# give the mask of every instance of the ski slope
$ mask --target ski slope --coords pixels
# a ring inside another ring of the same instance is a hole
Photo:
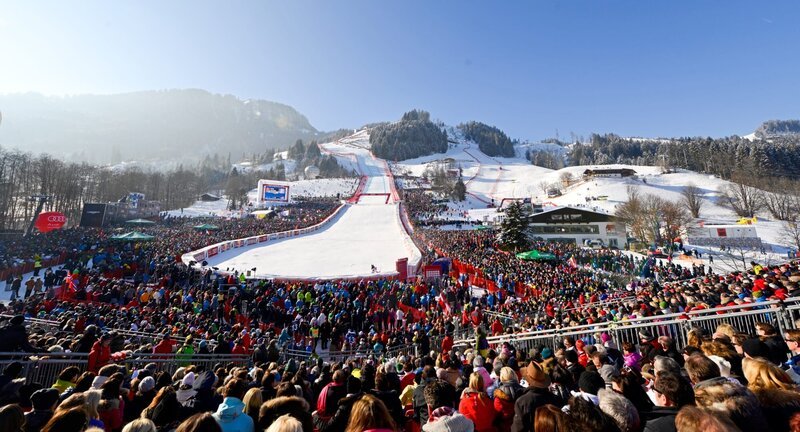
[[[234,249],[207,259],[208,265],[226,272],[255,270],[254,275],[258,278],[310,280],[335,279],[353,279],[397,275],[396,260],[408,257],[409,266],[416,266],[422,257],[405,230],[400,217],[398,200],[391,175],[385,161],[373,157],[364,142],[368,143],[368,135],[362,134],[349,139],[320,145],[322,151],[347,160],[367,179],[354,203],[348,204],[319,230],[308,234]],[[376,272],[371,271],[373,265],[377,268]]]
[[[416,176],[422,176],[428,167],[433,167],[449,159],[453,159],[453,165],[462,170],[462,176],[468,191],[467,208],[485,208],[493,202],[497,205],[505,198],[530,197],[535,188],[536,182],[543,176],[549,174],[552,170],[532,165],[526,160],[522,158],[507,158],[491,157],[481,152],[476,144],[470,141],[459,139],[457,133],[448,130],[448,137],[457,136],[456,143],[451,143],[446,153],[433,155],[402,161],[396,164],[396,172],[401,172]]]

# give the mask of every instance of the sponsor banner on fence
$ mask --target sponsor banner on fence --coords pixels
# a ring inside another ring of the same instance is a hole
[[[219,247],[215,246],[209,249],[208,248],[207,255],[209,257],[216,256],[219,252]]]
[[[255,244],[259,241],[261,237],[257,238],[253,237],[247,239],[246,244],[249,245]]]
[[[194,261],[198,262],[202,262],[206,257],[206,253],[205,251],[194,254],[193,257]]]
[[[258,237],[258,242],[264,242],[268,241],[269,237],[270,236],[263,235]]]

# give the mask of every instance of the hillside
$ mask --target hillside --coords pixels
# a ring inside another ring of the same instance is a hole
[[[369,140],[370,145],[375,155],[386,160],[401,160],[445,152],[447,148],[447,134],[430,120],[430,114],[425,111],[413,110],[404,114],[400,122],[381,124],[371,128]]]
[[[765,138],[777,136],[792,135],[800,135],[800,120],[770,120],[763,123],[758,127],[754,133],[755,136],[761,138]]]
[[[15,148],[36,153],[45,152],[72,160],[85,161],[92,163],[116,163],[127,160],[149,161],[154,160],[198,160],[205,154],[222,153],[239,157],[243,153],[260,153],[269,148],[286,148],[298,139],[312,140],[318,133],[305,117],[290,106],[263,100],[243,100],[234,96],[213,94],[202,90],[183,90],[151,91],[109,95],[84,95],[60,97],[49,97],[34,93],[0,95],[0,111],[2,115],[0,126],[0,147]]]

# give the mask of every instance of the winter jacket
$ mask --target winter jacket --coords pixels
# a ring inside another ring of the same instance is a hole
[[[188,399],[183,405],[193,412],[196,413],[214,411],[222,401],[219,395],[213,391],[213,386],[217,377],[210,371],[204,371],[196,376],[193,388],[196,392],[194,396]]]
[[[75,384],[71,382],[63,380],[58,379],[51,387],[57,390],[61,393],[65,392],[68,388],[71,388],[75,386]]]
[[[677,407],[656,407],[649,411],[644,411],[640,413],[641,417],[641,422],[644,426],[644,432],[676,432],[675,419],[679,410]]]
[[[381,400],[384,404],[398,427],[402,429],[402,428],[405,423],[405,413],[403,408],[401,405],[398,393],[395,390],[383,391],[374,390],[369,393]]]
[[[494,408],[498,415],[497,424],[499,432],[506,432],[510,430],[515,414],[515,403],[519,397],[523,394],[524,390],[519,384],[511,382],[502,382],[494,392]]]
[[[414,389],[413,396],[414,419],[419,422],[421,427],[424,426],[428,419],[429,412],[427,403],[424,397],[424,390],[430,380],[422,382]]]
[[[116,399],[103,399],[101,400],[98,408],[99,418],[104,424],[106,432],[110,432],[120,430],[124,424],[124,411],[125,403],[121,397],[117,397]]]
[[[220,405],[215,413],[212,415],[219,425],[223,432],[254,432],[254,423],[251,417],[244,413],[244,404],[240,399],[232,397],[226,397]]]
[[[54,413],[48,410],[33,410],[33,411],[26,413],[25,416],[24,432],[39,432],[52,417]]]
[[[156,390],[154,388],[153,390],[143,393],[138,392],[127,402],[125,407],[124,418],[127,423],[139,417],[144,409],[150,405],[156,394]]]
[[[314,427],[309,404],[303,398],[297,397],[280,397],[266,401],[261,409],[258,427],[259,431],[267,429],[271,424],[281,416],[287,414],[301,422],[304,432],[314,432]],[[349,409],[344,419],[344,425],[346,426],[349,415]],[[339,430],[344,431],[344,426]]]
[[[92,347],[89,355],[88,364],[88,371],[96,373],[100,370],[99,369],[108,364],[111,356],[110,347],[104,346],[101,341],[96,341]]]
[[[0,352],[35,352],[39,351],[29,343],[25,327],[23,324],[15,325],[10,324],[0,329]]]
[[[547,389],[535,387],[529,387],[526,392],[517,399],[514,404],[514,409],[513,420],[510,431],[515,432],[532,431],[534,426],[532,423],[533,415],[538,407],[550,404],[558,406],[563,405],[563,402]]]
[[[567,365],[567,370],[570,374],[572,376],[574,384],[579,382],[580,375],[585,371],[585,367],[579,363],[575,363],[568,366]]]
[[[174,343],[170,340],[161,340],[153,349],[153,354],[173,354],[172,348]]]
[[[777,389],[757,389],[753,391],[759,401],[761,408],[768,423],[770,431],[776,431],[789,430],[789,421],[794,414],[800,411],[800,394],[796,392],[792,391]]]
[[[497,413],[494,408],[492,400],[485,393],[476,391],[470,388],[466,388],[463,393],[459,405],[458,411],[473,422],[475,431],[478,432],[496,432],[497,430],[494,424]]]
[[[624,354],[624,365],[632,369],[639,370],[641,366],[642,356],[637,352],[632,352]]]

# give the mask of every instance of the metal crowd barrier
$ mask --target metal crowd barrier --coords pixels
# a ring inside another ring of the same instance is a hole
[[[68,367],[75,366],[83,372],[87,370],[89,353],[41,353],[37,354],[16,352],[2,352],[0,356],[0,367],[4,369],[8,365],[14,362],[22,363],[23,368],[20,376],[26,378],[28,382],[37,382],[46,387],[52,385],[63,370]],[[232,355],[194,354],[190,356],[177,354],[132,354],[124,360],[115,363],[125,366],[130,371],[143,368],[148,364],[153,363],[159,371],[165,371],[171,374],[175,372],[179,367],[191,365],[202,367],[208,370],[214,370],[215,366],[222,365],[227,366],[231,364],[238,366],[249,366],[251,362],[249,355]]]
[[[605,332],[619,348],[624,341],[636,345],[640,343],[639,332],[647,332],[655,337],[668,336],[674,340],[678,349],[686,345],[689,331],[693,328],[701,328],[708,334],[712,334],[720,324],[729,324],[740,332],[754,334],[756,322],[766,322],[772,324],[781,332],[796,327],[788,312],[800,315],[800,305],[792,305],[789,310],[778,302],[765,302],[743,308],[729,310],[718,313],[723,308],[709,310],[714,312],[687,316],[682,313],[683,318],[665,315],[665,319],[661,321],[654,319],[604,323],[552,330],[547,330],[504,335],[487,338],[490,346],[499,347],[505,342],[513,343],[518,349],[527,349],[545,347],[556,348],[561,344],[564,338],[569,336],[577,340],[582,340],[587,344],[601,343],[600,335]],[[472,347],[474,339],[465,339],[455,343],[454,347],[463,348]]]

